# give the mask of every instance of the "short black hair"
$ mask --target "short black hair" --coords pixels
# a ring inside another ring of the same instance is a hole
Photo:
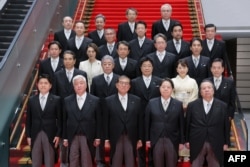
[[[213,24],[206,24],[204,28],[204,30],[205,32],[207,28],[211,28],[214,27],[216,32],[217,27]]]
[[[117,44],[117,50],[121,44],[122,44],[128,47],[128,50],[130,50],[130,46],[128,42],[124,40],[123,41],[119,41]]]
[[[68,54],[72,55],[74,60],[76,59],[76,56],[74,52],[70,50],[66,50],[65,52],[64,50],[63,56],[63,58],[65,54]]]
[[[190,44],[190,48],[194,42],[197,41],[201,44],[202,47],[202,40],[199,38],[195,37],[191,39]]]
[[[57,41],[52,41],[48,44],[48,48],[50,48],[52,44],[53,46],[54,44],[58,46],[61,51],[62,47],[61,44]]]
[[[43,74],[39,75],[37,82],[38,80],[38,82],[42,79],[47,79],[50,84],[52,84],[52,82],[51,77],[47,74]]]
[[[175,22],[173,26],[171,28],[171,32],[173,32],[174,28],[179,26],[179,28],[180,26],[183,31],[183,27],[181,23],[179,22]]]
[[[139,67],[141,67],[144,62],[149,61],[153,66],[153,60],[150,58],[146,56],[144,57],[142,57],[139,61]]]
[[[174,89],[174,85],[173,81],[169,78],[163,78],[160,83],[160,85],[161,87],[164,82],[169,82],[171,85],[172,89]]]
[[[135,27],[136,29],[137,27],[137,25],[140,24],[144,25],[146,29],[147,27],[147,25],[145,21],[140,20],[136,22]]]
[[[220,62],[223,68],[225,65],[223,59],[220,58],[216,58],[212,61],[211,65],[211,67],[214,62]]]

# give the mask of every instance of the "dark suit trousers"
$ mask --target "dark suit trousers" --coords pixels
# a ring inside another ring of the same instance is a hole
[[[157,167],[175,167],[177,164],[177,154],[173,144],[172,143],[169,138],[163,137],[161,138],[159,138],[159,139],[156,143],[153,149],[153,156],[154,166]],[[164,164],[165,162],[165,166]]]
[[[193,161],[192,163],[192,167],[199,167],[203,166],[205,158],[206,156],[206,160],[208,164],[208,166],[206,167],[220,167],[220,165],[216,157],[215,156],[215,155],[210,144],[211,143],[205,142],[200,153],[198,155]]]
[[[40,131],[37,136],[34,142],[34,143],[31,154],[32,154],[32,167],[40,167],[42,166],[43,158],[44,156],[44,163],[46,167],[54,167],[55,158],[55,154],[54,150],[49,142],[47,135],[44,131]]]
[[[86,136],[80,135],[75,135],[73,139],[70,147],[69,160],[69,167],[79,167],[77,166],[84,167],[93,167],[93,165],[91,155],[87,142]],[[80,159],[80,163],[79,161]]]
[[[135,161],[134,156],[132,143],[131,142],[127,135],[123,134],[121,136],[116,144],[116,147],[115,152],[112,158],[112,167],[122,167],[123,159],[124,156],[125,167],[134,167],[135,165]]]

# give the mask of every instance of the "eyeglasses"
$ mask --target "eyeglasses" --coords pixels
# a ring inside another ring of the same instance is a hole
[[[126,86],[130,84],[129,82],[119,81],[118,83],[121,85],[126,85]]]

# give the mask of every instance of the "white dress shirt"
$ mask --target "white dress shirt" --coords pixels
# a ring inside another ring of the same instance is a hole
[[[43,95],[40,93],[39,96],[39,101],[42,109],[43,111],[46,105],[47,99],[48,98],[49,92]]]
[[[161,95],[161,101],[164,111],[167,111],[167,109],[169,105],[170,101],[170,96],[168,99],[164,99]]]
[[[123,59],[119,57],[119,61],[122,69],[124,70],[127,64],[127,57]]]
[[[126,111],[127,107],[128,98],[128,94],[127,94],[123,96],[118,93],[118,96],[124,110]]]
[[[77,95],[76,99],[77,97],[77,102],[79,109],[83,109],[82,108],[84,104],[86,99],[87,93],[86,92],[81,96],[80,97],[77,93],[76,97]]]
[[[213,99],[210,101],[209,102],[203,99],[203,106],[206,114],[208,114],[210,110],[213,103],[213,100],[215,99]]]
[[[52,58],[51,56],[51,65],[54,72],[55,72],[59,62],[59,57],[55,58]]]
[[[64,29],[64,33],[67,40],[71,37],[70,36],[72,30],[70,30]]]
[[[142,75],[144,82],[147,88],[149,87],[152,77],[152,75],[151,75],[148,77],[147,77],[143,75]]]

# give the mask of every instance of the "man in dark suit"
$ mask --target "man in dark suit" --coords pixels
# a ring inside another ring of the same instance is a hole
[[[203,80],[200,86],[201,98],[198,99],[188,104],[186,119],[186,144],[187,148],[190,148],[190,159],[192,163],[192,167],[199,167],[203,166],[204,160],[206,158],[209,167],[218,167],[223,166],[223,150],[227,150],[229,142],[229,124],[227,112],[227,107],[225,103],[215,98],[214,97],[214,88],[212,82],[208,80]]]
[[[106,28],[104,32],[104,35],[107,42],[103,45],[102,44],[99,48],[99,56],[96,58],[100,60],[106,55],[109,55],[113,57],[114,58],[118,57],[117,53],[116,34],[115,29],[111,28]]]
[[[95,77],[92,80],[91,89],[90,93],[100,98],[102,109],[104,106],[104,99],[109,96],[117,93],[117,89],[115,85],[117,80],[119,76],[117,74],[113,73],[114,64],[114,60],[112,56],[107,55],[103,57],[101,62],[102,64],[103,71],[104,73]],[[100,145],[97,149],[96,158],[97,166],[100,167],[105,165],[104,152],[104,143],[102,140]],[[104,116],[102,113],[102,117]]]
[[[93,31],[88,33],[88,37],[92,39],[93,40],[93,44],[94,42],[98,47],[106,43],[106,41],[104,35],[104,30],[105,22],[106,20],[104,15],[100,14],[98,14],[95,18],[95,20],[96,30]]]
[[[80,62],[88,59],[87,53],[86,52],[88,44],[90,44],[92,41],[93,40],[87,37],[84,37],[85,27],[84,22],[82,21],[76,21],[75,26],[75,28],[76,36],[68,40],[67,49],[68,50],[70,50],[74,52],[76,56],[76,59],[75,68],[78,68]]]
[[[226,49],[224,41],[219,40],[215,39],[216,33],[216,26],[213,24],[208,24],[204,27],[205,35],[206,33],[206,37],[202,42],[202,49],[203,47],[201,54],[210,58],[211,59],[211,63],[215,58],[220,58],[224,60],[225,64],[228,60],[226,53]]]
[[[153,60],[153,75],[157,76],[161,78],[166,78],[164,77],[173,78],[175,75],[175,55],[169,52],[166,52],[167,42],[167,40],[164,34],[158,33],[160,34],[155,35],[154,39],[154,43],[156,50],[156,52],[151,53],[147,55],[149,58]]]
[[[70,151],[69,152],[69,167],[77,167],[79,166],[84,167],[93,167],[93,162],[95,150],[93,146],[97,147],[100,143],[101,135],[101,129],[102,123],[101,114],[101,110],[99,102],[99,98],[96,97],[86,92],[87,84],[86,78],[81,75],[77,75],[73,78],[73,82],[75,93],[65,98],[63,106],[64,106],[63,117],[64,124],[63,127],[63,140],[64,138],[63,144],[65,147],[69,147]]]
[[[124,160],[125,167],[135,167],[135,163],[136,149],[142,146],[142,130],[143,132],[142,123],[142,113],[140,101],[140,98],[134,95],[128,93],[130,86],[130,79],[126,76],[120,76],[116,84],[118,90],[118,94],[111,95],[105,99],[104,121],[105,129],[105,145],[111,148],[111,154],[110,158],[112,167],[121,167]]]
[[[122,41],[124,40],[128,42],[137,37],[137,34],[135,33],[135,29],[137,14],[137,10],[134,8],[128,8],[126,11],[126,17],[128,21],[126,22],[120,23],[118,26],[117,39],[118,41]]]
[[[77,75],[81,75],[87,78],[87,74],[84,71],[74,68],[74,63],[75,65],[76,60],[74,52],[68,50],[64,52],[64,57],[63,62],[64,60],[64,65],[65,69],[63,69],[55,73],[55,89],[56,95],[60,96],[62,99],[62,100],[66,97],[74,93],[72,78]],[[87,89],[88,91],[88,88]]]
[[[53,84],[55,81],[55,73],[63,68],[63,58],[62,60],[59,56],[61,51],[61,46],[59,42],[57,41],[53,41],[49,43],[48,48],[48,52],[49,58],[45,58],[47,59],[41,61],[39,65],[39,77],[42,74],[48,74],[50,77]],[[54,94],[55,92],[54,86],[52,83],[52,87],[50,91],[50,92]]]
[[[145,113],[145,119],[146,147],[152,148],[154,165],[156,167],[161,167],[165,166],[169,167],[173,167],[177,165],[178,151],[184,148],[184,116],[183,107],[181,102],[171,97],[174,87],[172,80],[168,78],[163,79],[160,85],[160,90],[161,96],[151,99],[148,104]]]
[[[172,6],[169,4],[163,4],[161,7],[161,19],[157,21],[152,24],[152,29],[151,36],[153,40],[154,38],[154,36],[159,33],[160,33],[164,34],[167,38],[167,40],[171,40],[173,38],[171,34],[171,30],[173,25],[178,21],[171,19],[172,11]]]
[[[62,52],[60,53],[60,57],[63,58],[63,53],[67,48],[67,44],[69,39],[75,36],[76,34],[74,30],[72,30],[73,26],[73,21],[71,17],[67,16],[66,15],[63,19],[62,26],[63,24],[63,29],[56,32],[55,32],[54,36],[54,40],[59,42],[61,44],[62,48]]]
[[[58,150],[57,149],[59,141],[62,131],[62,117],[61,108],[60,97],[54,95],[48,92],[52,85],[49,75],[45,74],[39,76],[37,87],[38,85],[39,94],[33,96],[29,99],[27,107],[26,128],[26,133],[28,145],[31,145],[32,165],[37,167],[40,166],[44,163],[46,167],[53,167],[55,162],[57,161],[57,156],[55,156]]]
[[[138,37],[139,38],[134,39],[129,42],[130,48],[130,53],[129,57],[138,61],[143,57],[150,53],[151,53],[155,51],[154,42],[150,39],[145,36],[146,35],[147,27],[146,23],[143,21],[138,21],[136,24],[136,26],[135,31]]]
[[[191,41],[190,46],[190,48],[192,52],[192,56],[191,56],[184,58],[187,61],[189,70],[188,71],[188,75],[192,78],[196,80],[198,86],[199,86],[203,79],[207,78],[212,75],[211,74],[209,69],[210,65],[210,58],[203,56],[200,54],[202,49],[202,43],[201,39],[197,38],[193,38]]]
[[[183,35],[183,29],[182,25],[178,22],[176,22],[172,27],[171,33],[173,37],[173,39],[172,39],[167,42],[167,46],[166,51],[172,53],[176,55],[176,61],[178,61],[180,59],[187,57],[191,55],[190,47],[189,43],[185,41],[182,39]]]
[[[222,59],[218,58],[215,58],[212,63],[211,70],[213,77],[207,78],[214,84],[215,88],[214,97],[219,99],[223,101],[227,104],[227,109],[230,122],[234,117],[234,113],[236,108],[235,96],[236,98],[236,90],[234,82],[231,78],[227,78],[223,77],[224,67],[224,63]]]
[[[140,70],[142,74],[136,78],[131,81],[131,86],[130,93],[131,93],[141,98],[141,107],[142,111],[145,111],[145,109],[147,105],[149,100],[155,97],[156,97],[160,96],[159,85],[162,79],[153,75],[152,76],[153,66],[153,62],[150,58],[146,57],[142,57],[139,63],[140,69]],[[146,167],[146,157],[145,146],[138,150],[138,153],[139,167]],[[153,166],[152,157],[150,153],[149,156],[149,161],[148,163],[150,167]],[[143,130],[143,143],[145,143],[144,132]],[[143,114],[143,120],[144,118],[144,113]],[[143,126],[144,128],[144,124],[143,122]]]
[[[114,71],[113,69],[114,73],[115,73],[119,75],[125,75],[129,77],[131,79],[135,78],[137,73],[137,61],[128,57],[130,51],[130,47],[128,42],[124,41],[119,41],[117,45],[117,52],[119,57],[114,60],[115,64]]]

